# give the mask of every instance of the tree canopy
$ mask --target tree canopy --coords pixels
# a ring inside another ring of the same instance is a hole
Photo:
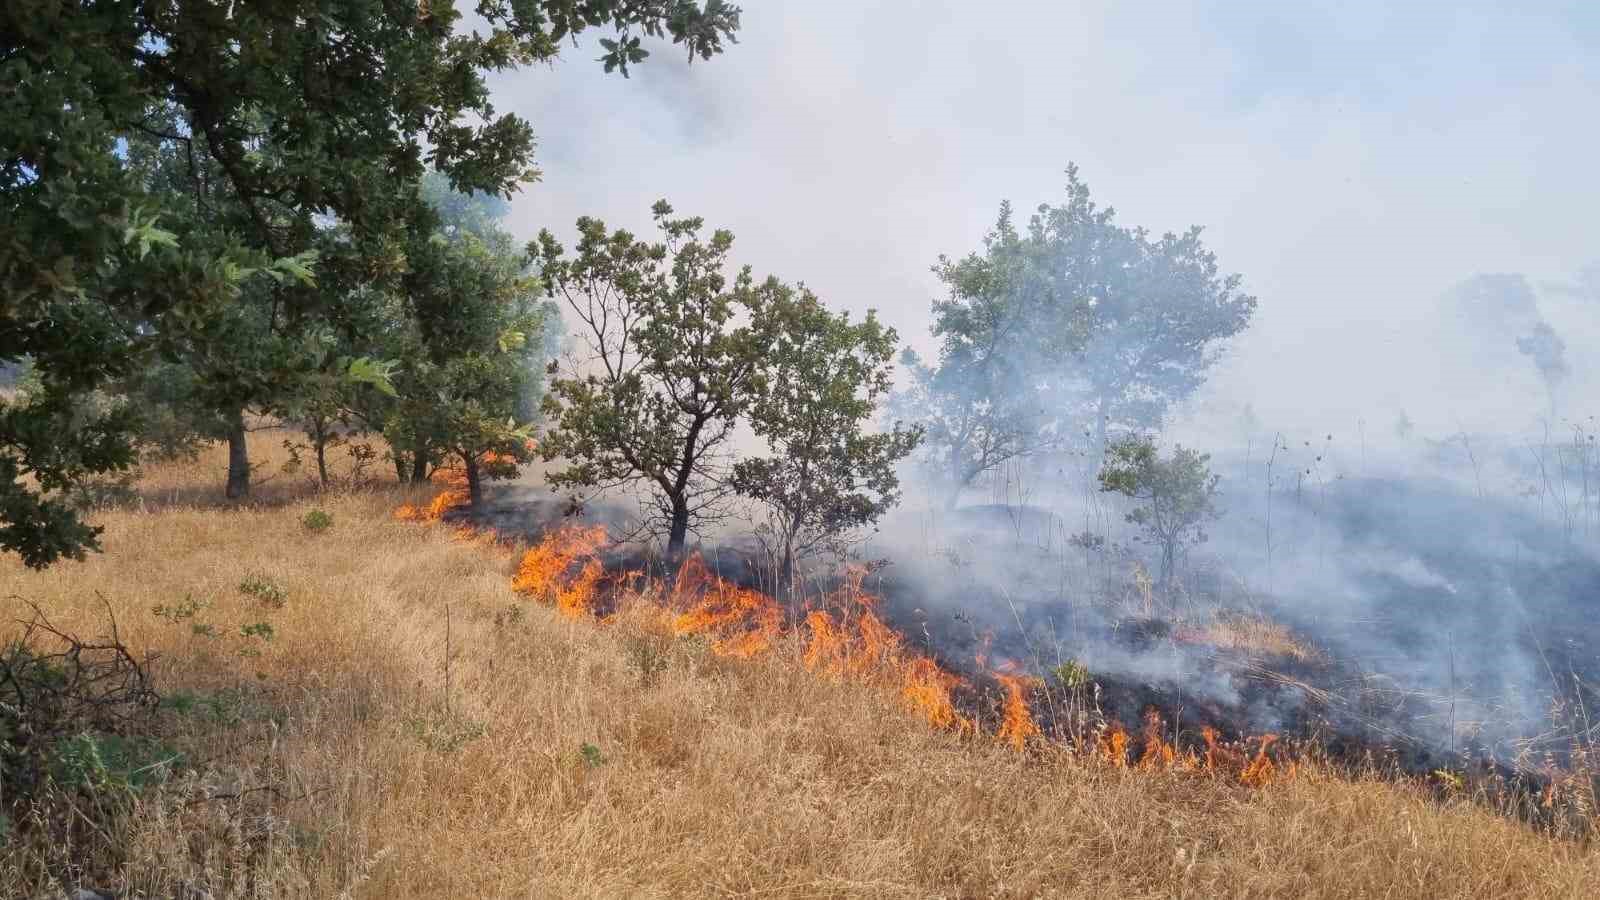
[[[871,313],[855,324],[846,313],[832,313],[804,285],[775,292],[766,315],[772,324],[772,343],[762,358],[760,378],[754,381],[748,418],[754,433],[767,444],[767,455],[739,460],[733,467],[732,482],[736,492],[765,504],[771,516],[765,533],[773,540],[780,586],[792,590],[795,561],[875,522],[899,500],[899,481],[894,468],[921,441],[921,427],[895,424],[887,431],[868,431],[888,390],[897,336]]]
[[[452,202],[442,203],[441,230],[416,234],[408,256],[410,270],[402,279],[406,326],[392,333],[388,348],[398,362],[395,380],[398,397],[387,412],[384,425],[391,446],[412,454],[413,472],[419,479],[430,465],[450,458],[464,469],[472,506],[482,503],[482,478],[513,477],[518,463],[531,458],[532,421],[518,419],[541,376],[546,327],[557,314],[552,305],[540,302],[541,285],[529,271],[530,259],[496,223],[504,208],[480,198],[449,197],[449,191],[432,191]]]
[[[545,460],[566,459],[568,466],[546,476],[557,487],[596,488],[642,483],[649,487],[656,517],[666,528],[669,556],[682,554],[690,528],[712,513],[727,491],[727,449],[762,369],[762,356],[770,344],[768,308],[784,289],[774,278],[758,283],[747,266],[730,278],[726,272],[734,235],[721,229],[702,240],[702,218],[676,218],[665,200],[654,204],[653,215],[662,240],[652,244],[624,229],[608,232],[603,221],[585,216],[576,222],[580,238],[571,259],[551,232],[544,231],[530,251],[538,256],[547,289],[570,308],[583,350],[551,378],[545,404],[551,427],[540,447]]]
[[[0,546],[36,566],[95,547],[95,532],[54,496],[81,478],[129,466],[135,413],[125,405],[86,418],[75,400],[98,387],[133,375],[160,353],[172,361],[193,362],[201,345],[250,352],[228,360],[228,394],[213,405],[270,401],[289,372],[325,370],[329,302],[393,280],[405,270],[405,235],[430,214],[414,186],[427,168],[443,172],[454,189],[506,196],[535,177],[531,124],[492,106],[484,74],[555,57],[563,42],[589,30],[604,29],[602,64],[623,74],[647,55],[640,38],[668,39],[694,58],[710,58],[735,37],[741,11],[720,0],[598,0],[582,3],[479,0],[476,30],[464,30],[455,4],[344,0],[181,4],[163,0],[71,3],[19,0],[0,9],[0,365],[31,360],[41,389],[0,405]],[[163,157],[157,172],[140,160],[153,153]]]
[[[933,304],[933,334],[940,339],[938,359],[933,365],[908,357],[915,382],[899,408],[928,423],[927,451],[954,495],[984,472],[1014,458],[1061,447],[1085,435],[1103,448],[1112,432],[1158,429],[1174,404],[1192,396],[1218,358],[1226,341],[1246,328],[1257,301],[1242,292],[1240,275],[1222,275],[1198,228],[1154,238],[1146,229],[1118,224],[1113,208],[1097,206],[1074,166],[1068,166],[1066,199],[1058,205],[1040,204],[1023,229],[1017,226],[1011,206],[1005,202],[982,250],[957,260],[943,257],[933,269],[950,294]]]
[[[1215,500],[1219,476],[1210,473],[1208,455],[1177,445],[1168,457],[1162,458],[1155,444],[1147,438],[1128,437],[1109,445],[1099,479],[1102,491],[1118,493],[1140,504],[1126,514],[1126,521],[1141,527],[1161,549],[1161,583],[1170,588],[1176,571],[1177,557],[1184,545],[1206,541],[1205,522],[1218,517]]]

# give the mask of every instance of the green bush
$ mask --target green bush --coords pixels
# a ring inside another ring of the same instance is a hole
[[[315,509],[306,513],[302,519],[302,525],[309,531],[316,533],[324,532],[333,525],[333,517],[321,509]]]
[[[242,594],[255,598],[263,605],[273,609],[281,609],[285,604],[287,597],[287,590],[263,576],[253,575],[248,575],[240,583],[239,590]]]
[[[1067,659],[1056,666],[1050,671],[1059,683],[1068,690],[1076,690],[1086,687],[1092,678],[1088,668],[1074,659]]]
[[[432,714],[420,714],[409,716],[404,720],[404,725],[424,746],[435,752],[448,754],[455,752],[468,743],[483,737],[487,734],[486,724],[446,711],[436,711]]]
[[[152,614],[173,624],[193,619],[208,606],[209,602],[203,599],[195,599],[191,594],[186,594],[183,600],[171,605],[163,604],[156,604],[151,609]]]
[[[654,684],[658,677],[670,667],[670,649],[659,640],[645,637],[632,639],[627,645],[627,656],[631,667],[637,672],[642,686],[649,687]]]
[[[0,646],[0,793],[10,810],[26,810],[49,782],[90,793],[99,800],[118,798],[148,783],[165,778],[181,761],[179,756],[150,737],[154,724],[149,715],[160,703],[143,664],[120,641],[113,621],[109,637],[86,641],[54,628],[37,608],[33,619],[24,624],[22,636]]]
[[[1098,476],[1102,491],[1121,494],[1139,504],[1125,515],[1126,521],[1140,527],[1161,550],[1161,585],[1168,590],[1173,588],[1178,555],[1186,546],[1207,541],[1204,524],[1219,517],[1216,501],[1219,476],[1210,472],[1208,455],[1176,445],[1167,457],[1162,457],[1153,441],[1143,437],[1129,437],[1107,446],[1105,463]]]
[[[103,797],[136,793],[146,785],[163,782],[183,764],[183,755],[156,740],[145,737],[128,737],[112,734],[85,732],[56,741],[48,752],[49,776],[65,787],[83,788]]]

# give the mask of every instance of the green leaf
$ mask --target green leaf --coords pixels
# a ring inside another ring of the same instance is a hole
[[[284,276],[290,277],[306,287],[316,287],[315,273],[309,267],[319,259],[316,249],[309,249],[296,255],[275,260],[270,271],[282,275],[274,275],[281,284]]]
[[[138,242],[138,256],[142,260],[146,257],[153,246],[163,246],[176,249],[179,244],[175,233],[156,227],[153,220],[148,223],[140,223],[130,226],[125,233],[125,243]]]
[[[502,353],[507,353],[524,348],[527,342],[526,333],[516,330],[509,330],[500,334],[497,340],[498,347]]]
[[[389,397],[399,397],[393,383],[393,376],[399,365],[397,361],[378,361],[364,356],[350,361],[345,369],[346,377],[353,383],[370,385]]]

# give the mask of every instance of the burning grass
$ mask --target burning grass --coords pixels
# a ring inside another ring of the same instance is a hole
[[[567,527],[555,531],[537,546],[527,551],[522,557],[511,584],[514,591],[552,604],[566,616],[575,617],[594,612],[599,599],[598,588],[603,568],[596,555],[608,542],[604,528]]]
[[[37,574],[0,560],[4,590],[38,602],[61,628],[94,635],[108,601],[131,648],[156,652],[155,687],[190,702],[164,710],[163,738],[190,761],[168,784],[151,786],[100,836],[78,831],[73,842],[41,842],[26,828],[0,850],[0,893],[46,896],[47,873],[81,872],[85,884],[134,896],[176,896],[191,886],[225,897],[642,897],[755,895],[779,897],[1004,897],[1205,896],[1586,897],[1600,878],[1600,852],[1578,843],[1548,840],[1463,798],[1446,799],[1373,773],[1350,780],[1311,764],[1262,791],[1151,761],[1151,743],[1122,731],[1120,766],[1028,739],[1028,754],[960,727],[962,686],[930,659],[899,649],[905,678],[892,684],[848,675],[850,663],[884,644],[851,637],[806,669],[811,634],[802,626],[762,635],[767,613],[728,618],[740,598],[713,592],[663,603],[662,586],[637,585],[598,628],[511,588],[522,561],[483,541],[454,541],[452,530],[395,523],[390,495],[352,494],[318,499],[339,524],[317,536],[299,527],[305,505],[104,513],[106,554]],[[237,625],[270,620],[277,636],[244,655]],[[1214,766],[1249,766],[1260,750],[1218,742]],[[1200,753],[1163,723],[1153,727],[1176,761]],[[274,607],[238,587],[247,575],[282,588]],[[151,614],[188,597],[203,607],[181,623]],[[828,608],[844,637],[862,632],[862,612]],[[731,652],[746,634],[769,643],[750,655]],[[28,616],[20,601],[1,600],[3,618]],[[919,695],[945,719],[907,707]],[[582,576],[581,556],[561,578]]]
[[[607,574],[600,558],[608,540],[603,527],[557,527],[523,555],[511,589],[551,604],[568,616],[590,615],[611,618],[624,605],[654,602],[667,616],[674,637],[705,636],[714,655],[748,660],[776,651],[789,636],[802,642],[802,665],[814,673],[895,686],[906,706],[937,726],[965,734],[976,733],[974,721],[957,712],[953,692],[966,684],[925,655],[908,652],[899,635],[879,618],[876,598],[862,590],[863,570],[851,569],[839,591],[822,598],[822,607],[807,611],[798,627],[792,627],[783,606],[773,597],[713,574],[700,554],[691,554],[681,563],[667,585],[653,581],[640,569]],[[1007,703],[1005,729],[999,736],[1021,749],[1027,739],[1041,734],[1027,707],[1022,681],[1018,679]]]
[[[1034,698],[1046,688],[1043,680],[1018,673],[1009,662],[990,675],[997,690],[991,715],[984,715],[981,693],[969,680],[942,667],[933,657],[907,649],[901,636],[878,615],[879,599],[863,589],[865,569],[850,566],[841,585],[793,624],[776,598],[731,582],[712,572],[698,553],[687,556],[668,583],[656,583],[639,570],[607,574],[600,558],[609,541],[603,527],[564,526],[554,529],[523,554],[511,584],[514,591],[552,605],[567,617],[593,616],[611,622],[626,605],[655,607],[675,637],[705,636],[714,655],[748,660],[777,651],[790,638],[799,648],[801,665],[811,673],[890,689],[904,707],[937,728],[970,738],[984,734],[1020,753],[1048,737],[1034,712]],[[1295,775],[1295,764],[1269,754],[1278,737],[1265,734],[1253,756],[1220,745],[1213,728],[1204,729],[1205,753],[1181,752],[1162,738],[1159,713],[1149,712],[1137,768],[1203,773],[1257,788]],[[1083,741],[1056,734],[1056,749],[1123,768],[1129,765],[1130,740],[1121,723],[1101,723],[1097,736]],[[981,709],[963,710],[958,696]]]

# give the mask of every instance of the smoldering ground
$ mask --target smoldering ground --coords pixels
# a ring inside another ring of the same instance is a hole
[[[883,590],[906,631],[960,666],[979,655],[1018,662],[1042,675],[1068,659],[1104,678],[1145,688],[1135,698],[1260,731],[1331,731],[1402,746],[1421,761],[1472,753],[1506,761],[1554,750],[1571,734],[1552,727],[1556,717],[1593,707],[1600,678],[1600,624],[1592,613],[1600,588],[1600,560],[1565,520],[1527,499],[1481,495],[1460,478],[1336,477],[1308,485],[1285,478],[1268,497],[1262,460],[1221,459],[1226,512],[1184,559],[1177,584],[1168,592],[1149,580],[1154,555],[1107,497],[1052,508],[988,503],[941,513],[929,508],[903,510],[886,523],[866,552],[893,560]],[[1256,621],[1267,631],[1233,640],[1236,629]]]

